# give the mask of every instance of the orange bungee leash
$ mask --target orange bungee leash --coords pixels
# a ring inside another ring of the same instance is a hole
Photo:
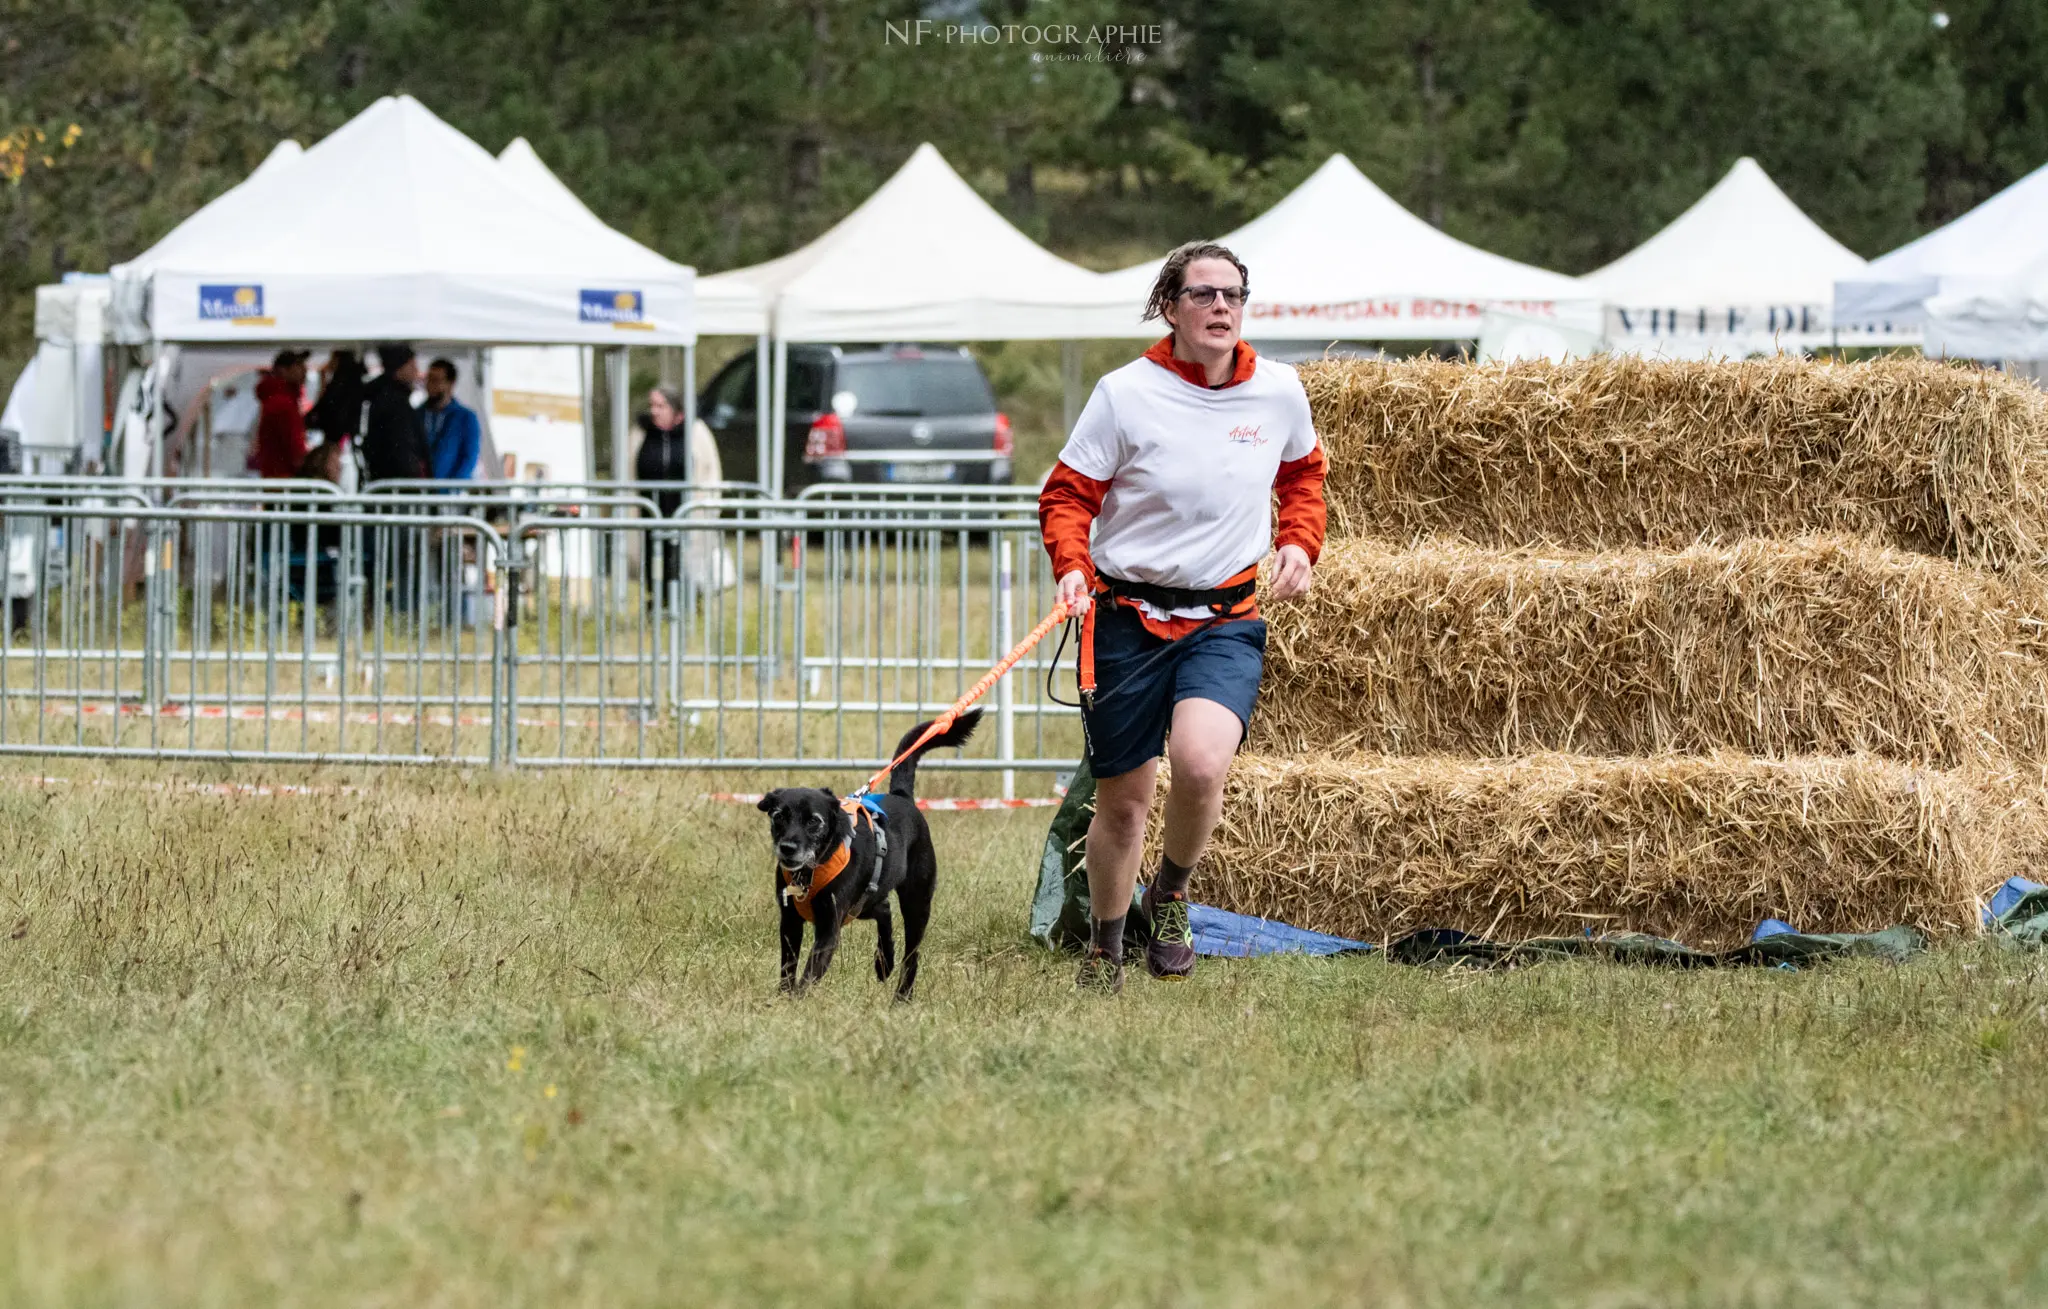
[[[961,715],[992,688],[1017,662],[1069,616],[1069,605],[1063,601],[1055,604],[1050,613],[949,708],[940,714],[915,741],[842,802],[849,812],[868,794],[883,783],[898,765],[921,749],[927,742],[949,730]],[[1092,690],[1092,670],[1084,653],[1084,690]],[[1084,619],[1083,650],[1087,650],[1091,644],[1092,623]]]

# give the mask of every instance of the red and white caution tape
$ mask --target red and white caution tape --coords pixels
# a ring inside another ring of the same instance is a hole
[[[1061,803],[1061,797],[1034,797],[1009,799],[961,797],[918,798],[916,805],[921,810],[940,812],[966,812],[1008,810],[1054,807]],[[759,793],[709,793],[706,798],[715,801],[749,804],[756,804],[764,797]]]

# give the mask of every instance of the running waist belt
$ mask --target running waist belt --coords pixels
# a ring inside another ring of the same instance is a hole
[[[1219,614],[1228,613],[1256,594],[1256,573],[1240,584],[1209,590],[1167,587],[1115,578],[1106,574],[1097,574],[1102,586],[1112,597],[1135,600],[1168,611],[1197,608],[1206,608]]]

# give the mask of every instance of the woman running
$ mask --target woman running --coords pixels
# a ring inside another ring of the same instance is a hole
[[[1137,360],[1106,375],[1095,388],[1039,498],[1042,529],[1063,601],[1090,614],[1095,691],[1082,697],[1086,752],[1098,789],[1085,851],[1094,929],[1076,986],[1108,995],[1121,991],[1126,917],[1131,909],[1161,754],[1170,758],[1172,778],[1160,868],[1136,910],[1148,971],[1157,978],[1185,978],[1196,962],[1186,902],[1189,880],[1218,820],[1228,767],[1247,730],[1261,680],[1266,631],[1255,596],[1259,562],[1278,544],[1268,595],[1278,601],[1307,593],[1325,532],[1324,459],[1296,370],[1258,355],[1239,338],[1249,279],[1243,264],[1223,245],[1198,241],[1169,254],[1150,293],[1145,318],[1163,317],[1171,332]],[[1278,492],[1277,537],[1271,502]]]

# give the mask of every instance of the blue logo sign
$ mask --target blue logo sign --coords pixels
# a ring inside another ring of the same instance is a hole
[[[622,324],[644,322],[644,296],[638,290],[582,289],[579,294],[579,320],[584,322]]]
[[[216,284],[199,286],[198,316],[203,320],[230,320],[263,318],[265,313],[263,289],[260,284]]]

